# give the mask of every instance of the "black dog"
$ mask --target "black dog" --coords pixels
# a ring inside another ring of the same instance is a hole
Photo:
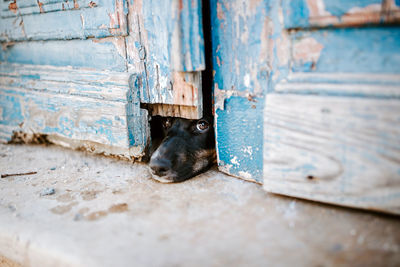
[[[167,118],[153,117],[152,124],[152,153],[149,165],[154,179],[164,183],[181,182],[208,170],[214,164],[216,159],[213,123],[211,118],[205,118],[198,120],[192,120],[168,117]],[[155,124],[162,125],[157,127]]]

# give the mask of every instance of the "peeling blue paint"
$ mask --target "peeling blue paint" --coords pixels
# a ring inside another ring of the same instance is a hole
[[[19,124],[23,122],[24,120],[21,107],[20,98],[16,96],[4,95],[0,94],[0,110],[1,108],[0,117],[0,124],[14,126]]]
[[[96,120],[95,123],[102,125],[108,126],[112,126],[113,125],[113,121],[109,119],[103,117],[99,120]]]
[[[346,0],[337,0],[333,1],[324,1],[326,11],[333,15],[338,17],[342,16],[347,13],[350,9],[355,7],[362,8],[374,4],[378,4],[379,6],[382,2],[382,0],[350,0],[352,1]]]
[[[297,42],[306,38],[313,38],[324,47],[317,62],[293,62],[292,70],[295,72],[303,71],[304,72],[332,72],[358,73],[362,72],[367,73],[386,73],[395,74],[400,73],[400,27],[380,27],[378,28],[353,28],[337,29],[314,31],[310,32],[306,31],[300,31],[292,35],[292,41]]]
[[[202,26],[202,5],[200,0],[191,0],[175,1],[171,0],[157,1],[152,0],[150,1],[143,1],[142,5],[141,16],[143,19],[144,29],[141,28],[142,44],[135,43],[135,46],[141,49],[145,49],[145,56],[144,60],[145,70],[141,74],[144,82],[141,88],[141,101],[144,103],[155,103],[174,104],[173,95],[171,91],[173,80],[172,74],[174,71],[189,72],[201,71],[205,69],[204,49],[204,38]]]
[[[321,14],[314,14],[313,17],[310,11],[309,1],[305,0],[292,1],[290,0],[283,0],[282,4],[286,28],[299,28],[320,27],[333,26],[329,24],[320,23],[316,21],[310,22],[311,19],[322,19],[322,17],[330,17],[330,21],[333,22],[335,17],[337,22],[341,22],[344,15],[349,15],[352,9],[353,13],[355,9],[362,9],[372,5],[379,7],[383,4],[384,0],[355,0],[347,1],[349,0],[322,1],[323,6],[314,1],[314,9],[318,9]],[[367,20],[360,19],[358,23],[365,24],[381,24],[386,22],[383,16],[379,19]],[[374,12],[379,14],[380,10]],[[392,12],[396,12],[394,9]]]
[[[237,97],[232,97],[225,100],[225,110],[216,109],[217,148],[220,166],[224,171],[229,170],[229,173],[238,176],[243,177],[246,172],[249,176],[244,178],[262,182],[263,160],[263,106],[263,102],[261,98],[256,98],[254,102],[250,102],[247,98]]]
[[[102,1],[69,1],[50,2],[42,1],[42,11],[37,5],[36,1],[29,4],[29,6],[25,6],[23,1],[18,1],[17,5],[19,9],[15,13],[8,9],[9,2],[1,2],[2,13],[2,17],[0,25],[0,41],[29,40],[70,39],[93,37],[100,38],[111,36],[127,35],[127,30],[126,15],[128,11],[126,1],[122,0],[118,1],[108,0]]]
[[[211,14],[213,57],[213,68],[215,72],[214,79],[219,89],[245,91],[253,92],[257,91],[258,83],[256,86],[253,72],[256,72],[255,76],[260,76],[261,82],[265,82],[265,74],[268,70],[267,58],[261,57],[266,47],[262,47],[263,38],[268,36],[263,36],[263,29],[267,15],[269,11],[269,1],[263,1],[256,7],[252,16],[246,16],[242,9],[236,10],[230,1],[223,1],[211,0],[209,5],[214,7],[219,6],[220,10],[218,15],[218,8],[212,8]],[[242,8],[249,8],[246,4]],[[262,91],[260,84],[258,91]],[[230,5],[230,9],[226,8]],[[220,20],[218,16],[222,17]],[[259,75],[258,72],[263,73]]]
[[[263,113],[264,93],[268,90],[270,70],[270,63],[267,54],[268,47],[267,40],[269,33],[267,29],[269,20],[268,15],[273,7],[271,1],[260,1],[251,7],[249,3],[239,1],[211,0],[210,4],[211,8],[212,46],[214,78],[214,103],[223,102],[223,106],[218,106],[215,111],[217,146],[220,169],[230,174],[254,181],[262,182],[263,174]]]
[[[148,111],[140,108],[140,97],[141,87],[143,86],[142,79],[141,75],[132,74],[129,79],[129,90],[126,95],[127,97],[126,111],[127,117],[127,126],[128,142],[130,147],[135,146],[142,146],[144,150],[149,141],[149,136]]]

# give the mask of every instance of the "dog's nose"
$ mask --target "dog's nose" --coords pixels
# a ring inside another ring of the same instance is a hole
[[[171,167],[171,163],[169,160],[156,158],[157,159],[151,159],[150,163],[149,164],[150,167],[156,175],[160,176],[164,176]]]

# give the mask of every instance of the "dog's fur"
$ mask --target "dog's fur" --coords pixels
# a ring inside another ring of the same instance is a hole
[[[167,118],[153,117],[152,124],[152,150],[150,162],[149,164],[153,178],[161,182],[167,183],[176,182],[181,182],[197,175],[209,169],[214,164],[216,159],[215,148],[215,142],[213,124],[212,118],[205,118],[198,120],[192,120],[168,117]]]

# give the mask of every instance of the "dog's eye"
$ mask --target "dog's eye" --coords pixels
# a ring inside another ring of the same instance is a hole
[[[202,132],[206,131],[209,127],[209,123],[205,120],[199,120],[197,123],[196,127],[198,131]]]
[[[169,129],[172,125],[172,119],[168,118],[163,121],[163,126],[165,129]]]

